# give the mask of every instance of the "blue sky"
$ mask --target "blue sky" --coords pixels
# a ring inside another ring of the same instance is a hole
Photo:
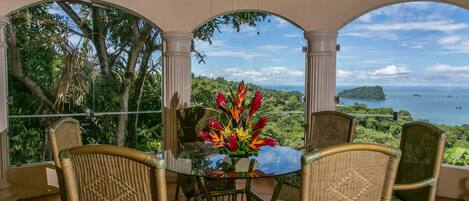
[[[337,61],[337,85],[378,85],[455,86],[469,86],[469,10],[462,9],[448,4],[423,2],[394,5],[375,10],[357,19],[340,30],[338,41],[341,45],[341,50],[338,54]],[[257,27],[243,27],[240,32],[236,32],[229,27],[224,27],[221,33],[215,34],[212,46],[196,40],[196,46],[208,55],[206,64],[199,64],[193,59],[193,72],[197,75],[216,77],[220,76],[230,80],[243,80],[266,86],[277,85],[304,86],[304,69],[305,57],[300,48],[306,45],[302,30],[280,18],[272,16],[269,22],[260,23]]]

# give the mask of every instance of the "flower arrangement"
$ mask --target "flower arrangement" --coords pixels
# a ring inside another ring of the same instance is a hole
[[[264,115],[254,124],[252,123],[254,115],[261,107],[263,98],[260,92],[256,91],[250,103],[247,103],[246,99],[248,92],[248,88],[242,81],[238,86],[236,95],[230,88],[230,96],[227,98],[223,92],[219,92],[216,98],[215,105],[224,114],[220,120],[213,119],[209,119],[208,122],[209,131],[199,131],[199,138],[203,141],[210,143],[217,149],[219,153],[242,157],[247,156],[257,155],[261,146],[275,146],[279,144],[275,139],[269,138],[261,138],[260,135],[262,131],[267,125],[267,119]]]

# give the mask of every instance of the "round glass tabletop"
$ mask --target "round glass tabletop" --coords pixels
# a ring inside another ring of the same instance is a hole
[[[284,175],[301,170],[301,157],[303,153],[292,148],[283,146],[271,147],[265,146],[260,149],[258,156],[253,156],[244,158],[236,157],[230,157],[226,155],[219,154],[213,149],[203,144],[199,144],[195,146],[188,147],[176,154],[169,150],[164,151],[164,157],[166,164],[166,169],[170,171],[186,175],[217,178],[236,179],[270,177]]]

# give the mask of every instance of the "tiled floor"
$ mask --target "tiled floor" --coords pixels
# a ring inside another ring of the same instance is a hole
[[[273,191],[273,184],[272,180],[260,179],[262,180],[254,180],[253,183],[252,187],[255,192],[261,196],[265,200],[270,200],[272,191]],[[52,195],[54,196],[48,196],[39,198],[31,199],[27,199],[23,201],[60,201],[60,197],[57,195]],[[168,189],[168,200],[172,201],[175,197],[175,187],[176,187],[175,183],[168,183],[167,187]],[[456,200],[445,198],[437,198],[437,201],[456,201]],[[180,194],[177,201],[186,201],[185,197],[184,197],[181,192]],[[237,184],[242,187],[243,183]]]

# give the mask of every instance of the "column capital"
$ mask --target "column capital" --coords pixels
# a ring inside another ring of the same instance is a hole
[[[307,31],[303,34],[308,43],[308,55],[335,55],[336,53],[337,39],[338,33],[337,31],[319,30],[310,30],[312,31]]]
[[[178,56],[176,55],[185,56],[190,56],[191,50],[192,40],[193,34],[189,32],[169,31],[171,32],[163,32],[162,35],[163,40],[166,42],[165,53],[163,54],[167,55],[171,55]]]
[[[336,39],[338,35],[338,31],[322,30],[309,30],[311,31],[306,31],[304,32],[304,36],[306,40],[317,40],[332,39]]]

